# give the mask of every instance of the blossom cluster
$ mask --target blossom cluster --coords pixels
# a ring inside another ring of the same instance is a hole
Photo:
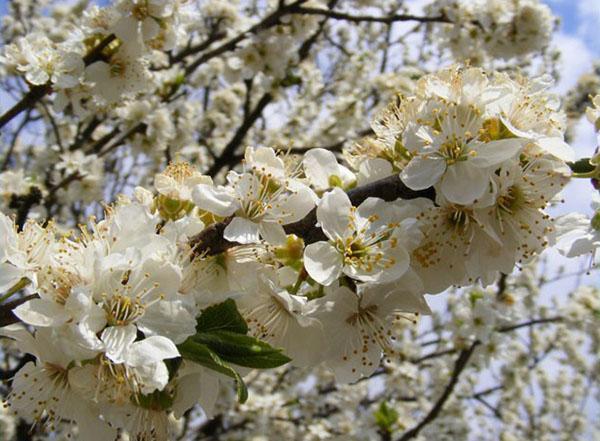
[[[478,64],[490,59],[510,59],[514,57],[521,57],[543,50],[548,47],[556,20],[548,6],[537,0],[522,0],[511,2],[500,0],[477,1],[465,0],[442,0],[434,3],[433,8],[449,18],[453,24],[438,27],[439,37],[457,59],[468,59]]]
[[[582,287],[552,317],[537,296],[544,279],[532,270],[540,254],[551,245],[567,256],[593,255],[600,245],[598,193],[593,194],[592,216],[574,213],[553,220],[547,208],[560,202],[560,191],[572,176],[600,182],[600,158],[576,161],[566,133],[568,122],[548,76],[527,78],[553,66],[528,62],[529,56],[546,52],[555,20],[540,0],[436,1],[415,14],[408,2],[391,11],[385,0],[328,1],[117,0],[102,7],[14,0],[1,26],[0,75],[3,89],[16,96],[27,87],[19,114],[9,125],[0,113],[0,126],[8,135],[0,138],[0,320],[20,323],[0,328],[0,374],[9,384],[0,388],[7,406],[0,410],[0,439],[10,439],[26,425],[42,439],[162,441],[184,438],[186,429],[219,415],[199,430],[219,439],[370,440],[414,427],[424,429],[414,439],[466,440],[473,425],[504,439],[546,439],[560,428],[573,440],[585,430],[577,402],[596,372],[582,353],[598,347],[598,290]],[[488,427],[484,414],[473,415],[464,401],[479,402],[478,371],[500,382],[495,392],[502,427]],[[597,94],[595,76],[578,90],[565,110],[582,114],[585,94]],[[469,66],[500,66],[502,73],[457,64],[429,74],[426,67],[447,61],[441,47]],[[570,372],[554,380],[540,367],[551,351]],[[431,311],[425,296],[446,291],[446,314]],[[600,97],[586,110],[589,121],[599,129]],[[423,31],[423,48],[416,55],[411,46]],[[553,399],[542,404],[526,385]],[[401,22],[421,22],[403,36]],[[438,418],[418,419],[438,407]],[[518,61],[524,69],[517,74],[509,65]],[[431,401],[438,396],[450,399],[440,405]],[[373,394],[380,379],[386,391]]]
[[[83,439],[113,439],[119,430],[137,439],[168,439],[173,422],[199,401],[209,415],[222,383],[235,379],[241,401],[246,398],[239,367],[270,367],[290,361],[293,366],[312,367],[324,364],[340,383],[354,382],[377,371],[382,358],[397,360],[401,350],[393,330],[430,311],[424,295],[443,291],[453,285],[490,284],[517,264],[525,264],[556,240],[556,233],[546,208],[568,180],[573,153],[563,139],[564,122],[544,78],[533,81],[488,73],[478,68],[455,66],[420,78],[414,96],[400,96],[371,123],[376,134],[345,151],[349,166],[342,165],[331,151],[315,148],[301,157],[265,147],[246,148],[242,170],[229,172],[221,186],[186,162],[174,162],[154,177],[154,190],[136,187],[133,200],[124,196],[105,210],[104,220],[91,219],[76,232],[58,232],[55,226],[28,221],[20,232],[9,217],[1,215],[1,291],[11,294],[23,289],[38,294],[13,310],[22,323],[1,330],[34,359],[16,373],[8,401],[14,412],[33,422],[75,421]],[[477,341],[493,347],[490,334],[504,319],[490,296],[473,291],[466,304],[455,313],[462,330],[456,336],[464,341]],[[353,189],[386,182],[392,177],[404,193],[385,198],[363,197],[355,205]],[[217,228],[223,229],[216,242],[202,242]],[[253,349],[242,357],[249,341]],[[512,304],[510,296],[499,303]],[[474,325],[464,332],[469,319]]]
[[[347,149],[344,153],[359,174],[382,176],[399,172],[402,182],[414,191],[433,187],[436,191],[435,204],[425,200],[418,215],[424,238],[412,252],[412,264],[424,281],[427,292],[439,292],[454,284],[469,284],[480,278],[488,282],[493,280],[497,271],[510,274],[516,262],[525,262],[554,242],[553,221],[544,209],[558,194],[567,181],[571,172],[565,161],[573,160],[574,152],[563,140],[564,116],[558,109],[556,98],[547,91],[549,85],[543,77],[530,82],[522,78],[512,79],[502,74],[488,75],[479,68],[461,68],[453,67],[424,77],[416,83],[417,96],[400,97],[378,115],[372,125],[375,135]]]

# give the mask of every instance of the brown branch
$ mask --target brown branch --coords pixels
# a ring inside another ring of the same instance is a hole
[[[321,15],[332,19],[350,21],[355,23],[370,22],[390,24],[394,22],[409,21],[417,21],[421,23],[429,23],[433,22],[446,23],[451,23],[451,21],[446,17],[442,15],[430,17],[426,16],[419,16],[408,14],[394,14],[386,16],[353,15],[348,13],[308,7],[297,7],[294,12],[299,14],[316,15]]]
[[[13,314],[13,309],[26,302],[33,299],[38,298],[38,295],[32,294],[16,300],[9,302],[0,305],[0,327],[3,327],[12,324],[20,322],[20,319]]]
[[[273,96],[269,93],[265,93],[260,99],[253,110],[247,115],[242,124],[228,143],[221,154],[207,172],[208,175],[213,176],[217,174],[223,167],[229,163],[248,132],[261,115],[265,108],[273,100]]]
[[[423,197],[433,200],[435,196],[433,189],[418,191],[411,190],[403,184],[398,175],[393,175],[349,191],[348,195],[353,205],[358,205],[369,197],[377,197],[387,201],[392,201],[399,198],[408,199]],[[239,245],[235,242],[229,242],[223,238],[223,233],[232,218],[228,218],[224,221],[213,224],[197,235],[190,239],[190,244],[194,251],[194,256],[205,255],[215,255],[223,252],[232,247]],[[306,244],[326,239],[321,229],[316,226],[316,207],[301,220],[284,226],[286,234],[294,234],[304,239]]]
[[[308,0],[298,0],[288,5],[283,5],[259,22],[240,34],[212,50],[202,55],[185,68],[185,75],[187,76],[197,69],[201,65],[213,58],[222,54],[236,49],[239,43],[246,39],[248,35],[257,33],[263,30],[267,29],[280,23],[281,18],[286,15],[294,12],[301,4],[306,2]]]
[[[461,351],[455,362],[453,371],[450,380],[439,398],[429,412],[422,421],[413,428],[403,434],[397,441],[406,441],[415,437],[421,432],[423,428],[435,420],[442,410],[446,402],[452,394],[455,387],[461,374],[467,365],[478,343],[473,343],[470,347]]]
[[[497,329],[497,332],[502,333],[506,333],[540,324],[545,324],[556,323],[564,321],[564,318],[560,316],[546,318],[534,319],[512,325],[508,325]],[[439,351],[430,353],[420,357],[412,359],[411,362],[415,364],[419,364],[427,360],[436,358],[447,355],[450,355],[458,352],[458,348],[449,348]],[[478,341],[475,341],[475,346],[482,343]]]

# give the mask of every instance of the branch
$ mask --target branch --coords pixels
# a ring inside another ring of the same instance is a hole
[[[351,201],[355,206],[361,203],[369,197],[377,197],[387,201],[392,201],[399,198],[406,199],[414,199],[420,197],[435,199],[435,194],[433,188],[421,191],[414,191],[404,185],[397,174],[348,191],[348,195]],[[231,217],[221,222],[213,224],[200,233],[190,239],[190,243],[195,256],[220,254],[228,249],[241,244],[223,239],[223,232],[232,219]],[[316,207],[309,214],[299,221],[283,226],[287,234],[294,234],[302,238],[306,244],[327,239],[320,228],[316,226]]]
[[[355,23],[368,22],[384,23],[389,24],[394,22],[409,21],[417,21],[423,23],[435,22],[444,23],[451,23],[451,21],[446,17],[442,15],[430,17],[426,16],[419,16],[408,14],[394,14],[386,16],[353,15],[343,12],[320,9],[321,8],[302,7],[298,7],[293,11],[299,14],[316,15],[320,15],[337,20],[341,20],[350,21]]]
[[[430,411],[418,425],[408,431],[400,438],[396,441],[406,441],[417,436],[423,428],[433,421],[439,414],[442,410],[444,405],[452,393],[458,381],[460,375],[465,368],[477,345],[477,343],[473,343],[470,347],[461,351],[455,363],[453,371],[449,382],[435,404]]]
[[[267,105],[273,100],[273,96],[269,93],[265,93],[251,112],[245,119],[232,138],[226,146],[221,154],[206,173],[211,176],[215,175],[226,165],[231,161],[235,152],[242,142],[248,132],[252,127],[256,121],[262,114]]]
[[[546,318],[534,319],[512,325],[505,326],[497,329],[497,332],[502,333],[506,333],[540,324],[558,323],[564,321],[564,318],[560,316]],[[417,358],[412,359],[411,362],[415,364],[419,364],[427,360],[437,358],[439,357],[456,353],[459,350],[456,348],[450,348],[430,353]],[[481,341],[475,341],[474,344],[479,345]]]
[[[235,37],[212,50],[202,55],[185,68],[185,75],[187,76],[197,69],[201,65],[213,58],[222,54],[236,49],[239,43],[246,39],[247,36],[251,34],[255,34],[265,29],[267,29],[280,23],[280,19],[287,14],[294,12],[301,4],[308,0],[298,0],[287,6],[283,5],[262,20],[245,31],[242,32]]]
[[[12,310],[22,304],[28,301],[39,297],[38,295],[32,294],[10,302],[5,303],[0,306],[0,327],[3,327],[12,324],[20,322],[19,318],[15,316]]]

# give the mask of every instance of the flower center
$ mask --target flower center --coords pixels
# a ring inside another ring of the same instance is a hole
[[[180,183],[184,183],[185,179],[194,176],[195,170],[193,166],[187,162],[178,162],[176,163],[170,163],[166,168],[163,174],[168,176]]]
[[[124,296],[119,294],[112,297],[104,304],[107,319],[109,326],[124,326],[131,323],[144,314],[145,307],[139,299],[132,300],[130,297]]]
[[[374,315],[377,310],[377,305],[370,305],[364,308],[359,305],[358,311],[354,313],[347,317],[346,321],[349,325],[354,326],[358,323],[374,322]]]
[[[446,213],[446,222],[455,230],[461,231],[465,231],[469,227],[471,220],[472,214],[472,210],[467,209],[463,207],[453,207]]]
[[[513,185],[507,189],[506,193],[498,197],[497,202],[498,208],[503,211],[512,214],[516,211],[523,207],[526,202],[526,199],[521,189],[517,186]]]
[[[136,18],[138,21],[142,21],[149,16],[149,11],[146,2],[144,2],[134,6],[131,11],[132,16]]]

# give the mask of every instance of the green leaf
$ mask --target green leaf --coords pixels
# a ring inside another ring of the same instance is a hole
[[[278,367],[292,360],[282,353],[281,349],[274,348],[267,343],[250,336],[243,335],[229,331],[213,331],[211,332],[202,332],[190,337],[193,341],[206,345],[220,357],[224,360],[244,367],[264,369]]]
[[[594,165],[590,163],[590,158],[582,158],[577,161],[573,162],[568,162],[567,164],[571,169],[573,172],[578,173],[587,173],[591,172],[595,170],[595,166]]]
[[[377,411],[374,412],[375,421],[381,430],[387,433],[391,433],[393,431],[393,427],[396,423],[399,416],[397,412],[393,409],[389,407],[384,400],[380,405]]]
[[[231,298],[224,302],[204,309],[201,314],[197,319],[196,331],[199,332],[228,331],[239,334],[246,334],[248,330],[246,322],[238,311],[235,303]]]
[[[225,375],[235,380],[238,399],[239,403],[244,403],[248,397],[248,392],[244,381],[238,373],[207,346],[196,341],[191,337],[177,347],[183,358],[194,362]]]

